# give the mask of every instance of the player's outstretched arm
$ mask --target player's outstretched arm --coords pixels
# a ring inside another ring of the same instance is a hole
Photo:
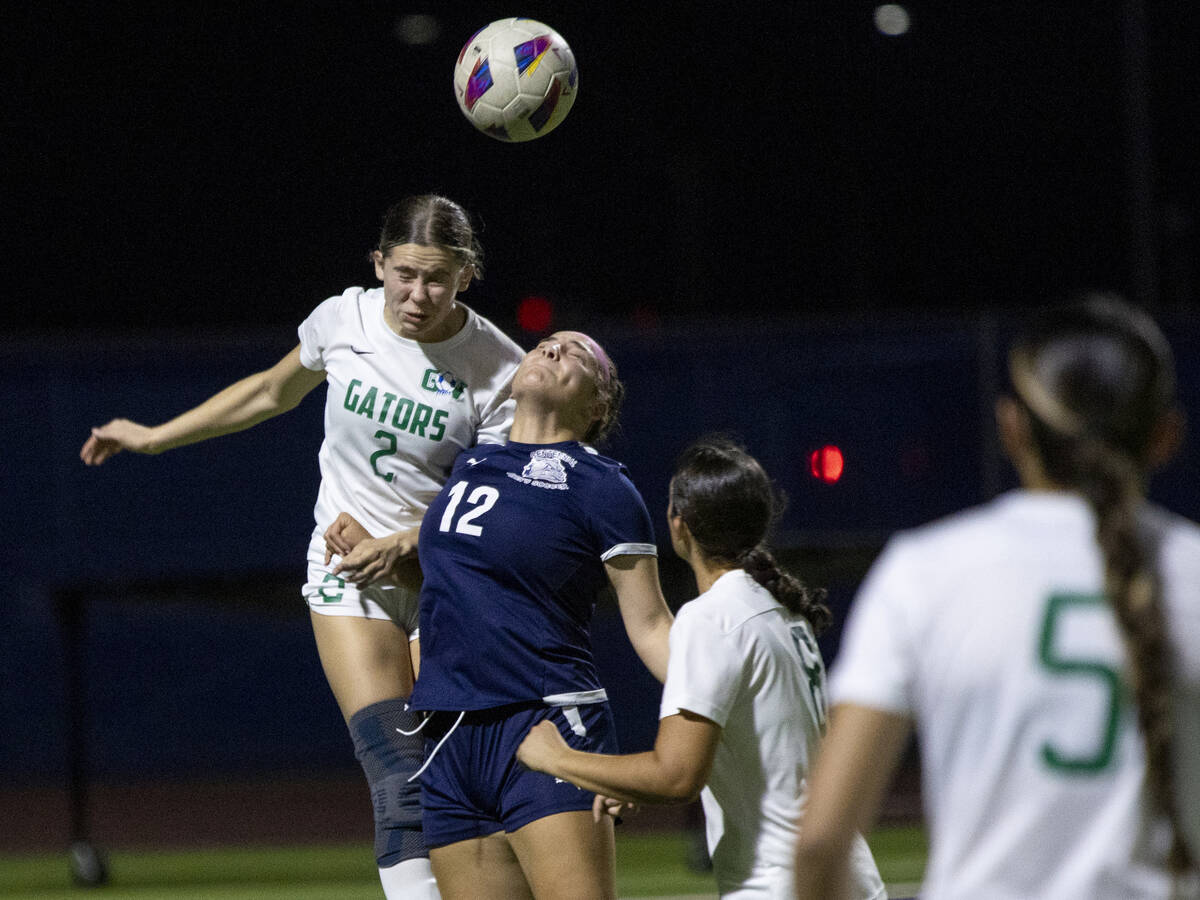
[[[80,451],[81,460],[88,465],[99,465],[122,450],[146,454],[153,454],[247,428],[295,407],[303,397],[324,380],[324,372],[314,372],[301,365],[298,346],[269,369],[249,376],[229,386],[196,407],[158,426],[149,427],[126,419],[114,419],[105,425],[94,428]]]
[[[849,854],[854,834],[869,831],[911,729],[910,719],[902,715],[852,704],[838,704],[832,712],[829,731],[823,740],[809,784],[809,791],[800,825],[800,834],[795,853],[795,875],[796,895],[799,900],[812,900],[847,896]]]
[[[654,803],[673,803],[690,801],[696,797],[708,779],[722,729],[712,721],[687,710],[661,720],[653,750],[636,754],[616,755],[590,753],[569,748],[554,723],[546,720],[533,727],[517,750],[517,759],[527,767],[568,781],[580,787],[617,800]]]
[[[605,564],[608,577],[615,590],[626,632],[636,652],[653,675],[661,682],[665,681],[669,651],[668,637],[673,618],[663,596],[659,580],[656,557],[648,555],[621,555],[609,559]]]

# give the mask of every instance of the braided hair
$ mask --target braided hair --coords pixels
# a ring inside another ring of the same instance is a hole
[[[1151,536],[1139,527],[1138,510],[1145,493],[1149,449],[1154,429],[1175,403],[1174,359],[1162,333],[1148,316],[1111,295],[1096,294],[1047,315],[1013,346],[1009,358],[1010,373],[1017,398],[1028,412],[1034,445],[1049,480],[1080,492],[1095,512],[1097,541],[1103,556],[1106,593],[1127,650],[1139,725],[1145,747],[1149,791],[1152,802],[1172,823],[1174,836],[1168,864],[1175,874],[1189,870],[1196,862],[1183,839],[1172,764],[1172,730],[1169,695],[1171,678],[1169,644]]]
[[[762,466],[738,444],[725,437],[714,436],[702,439],[688,447],[679,458],[670,488],[670,502],[673,512],[681,516],[700,550],[709,559],[743,569],[790,612],[803,616],[818,634],[830,624],[833,616],[823,602],[825,592],[811,590],[792,574],[782,571],[764,542],[770,528],[782,510],[783,498],[777,493]]]

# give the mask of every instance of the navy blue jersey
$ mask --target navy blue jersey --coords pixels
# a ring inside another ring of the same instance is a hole
[[[420,599],[421,667],[411,705],[418,709],[475,710],[600,689],[587,632],[597,595],[608,580],[603,561],[620,554],[656,554],[653,529],[645,504],[621,464],[596,454],[577,442],[537,445],[510,442],[504,445],[479,445],[460,454],[445,485],[424,516],[418,547],[424,578]]]

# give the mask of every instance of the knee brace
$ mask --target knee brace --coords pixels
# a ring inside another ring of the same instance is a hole
[[[348,723],[357,756],[367,778],[374,810],[376,859],[379,867],[386,868],[405,860],[428,856],[421,830],[420,786],[418,781],[408,779],[422,766],[425,740],[417,729],[422,717],[407,709],[405,699],[395,698],[370,705],[354,714]]]

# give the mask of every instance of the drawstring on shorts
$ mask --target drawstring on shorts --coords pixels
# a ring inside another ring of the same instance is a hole
[[[435,746],[419,769],[407,779],[408,783],[419,777],[430,764],[443,745],[449,738],[461,723],[466,714],[465,710],[459,712],[457,719]],[[432,713],[428,713],[419,725],[409,733],[397,728],[403,734],[409,735],[414,734],[422,730],[432,717]]]

